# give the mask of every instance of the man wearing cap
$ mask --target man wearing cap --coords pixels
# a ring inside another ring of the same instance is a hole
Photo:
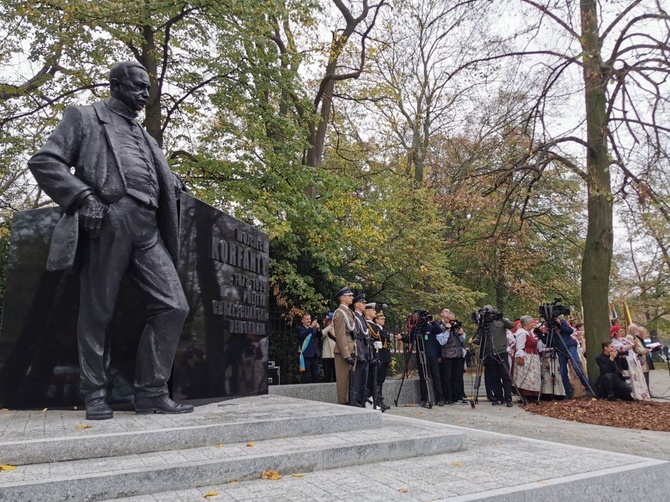
[[[364,315],[367,301],[362,293],[354,297],[353,302],[354,309],[355,327],[353,335],[356,343],[356,358],[353,376],[353,382],[350,383],[349,405],[364,407],[367,397],[367,382],[370,358],[371,345],[368,325]]]
[[[391,407],[384,403],[382,395],[382,385],[385,379],[387,366],[390,361],[390,352],[388,348],[389,335],[383,331],[383,327],[378,322],[384,324],[384,319],[383,312],[376,313],[377,304],[375,302],[366,304],[365,313],[371,343],[373,348],[371,356],[367,387],[369,393],[373,399],[373,403],[384,411]],[[387,362],[382,363],[382,356]]]
[[[344,287],[335,295],[340,304],[333,314],[333,320],[332,324],[336,339],[336,343],[334,351],[334,356],[336,379],[337,399],[339,404],[348,404],[349,400],[349,381],[350,371],[355,362],[356,347],[353,335],[355,326],[355,321],[353,312],[349,308],[353,301],[354,295],[349,287]]]

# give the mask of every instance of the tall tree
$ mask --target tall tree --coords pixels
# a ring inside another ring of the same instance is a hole
[[[521,58],[523,66],[531,68],[536,61],[542,62],[537,71],[544,72],[545,83],[536,89],[536,105],[525,122],[532,139],[528,151],[520,160],[520,166],[551,159],[560,163],[583,179],[587,189],[587,233],[582,262],[582,294],[588,343],[593,348],[607,334],[609,326],[608,307],[613,231],[612,217],[614,192],[611,177],[612,169],[618,168],[629,174],[627,179],[646,175],[644,165],[637,165],[630,153],[641,144],[648,150],[661,151],[670,131],[660,118],[667,110],[670,38],[669,17],[660,2],[638,0],[610,2],[587,0],[546,3],[532,0],[510,2],[509,16],[520,13],[515,22],[521,25],[511,36],[507,33],[491,40],[489,55],[469,63],[468,67],[483,68],[489,63],[511,58]],[[559,103],[564,111],[569,110],[571,116],[558,118],[552,107]],[[582,96],[581,113],[570,98],[575,92]],[[597,375],[597,368],[592,360],[588,370],[593,380]],[[575,78],[581,78],[581,86],[574,87]],[[576,161],[580,151],[585,161]]]
[[[460,88],[452,83],[452,70],[474,55],[467,41],[470,28],[482,19],[486,11],[471,0],[448,2],[437,0],[424,0],[409,2],[400,0],[393,3],[391,9],[384,13],[382,21],[387,28],[384,34],[376,40],[369,73],[365,76],[366,88],[349,96],[362,104],[381,119],[380,133],[388,135],[388,146],[404,155],[404,172],[420,183],[424,180],[426,163],[432,139],[436,134],[446,135],[448,130],[459,131],[455,108],[465,90],[474,84],[461,82]]]

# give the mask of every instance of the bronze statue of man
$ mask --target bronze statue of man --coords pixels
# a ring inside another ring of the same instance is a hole
[[[169,168],[163,153],[155,141],[137,121],[137,114],[145,105],[149,96],[150,80],[146,69],[137,62],[122,62],[114,65],[110,73],[110,98],[85,106],[71,106],[66,109],[63,119],[42,148],[29,160],[28,165],[40,187],[62,208],[64,215],[54,231],[47,268],[54,270],[72,266],[76,254],[76,266],[80,274],[80,307],[77,331],[81,376],[80,389],[86,403],[86,418],[91,420],[112,419],[113,412],[108,403],[110,388],[110,343],[108,332],[123,276],[127,273],[142,291],[147,304],[148,320],[139,342],[134,385],[136,414],[193,412],[193,406],[174,402],[169,398],[167,386],[180,334],[189,309],[176,269],[178,256],[177,201],[180,184]]]

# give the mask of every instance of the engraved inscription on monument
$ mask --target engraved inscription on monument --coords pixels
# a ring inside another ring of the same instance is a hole
[[[182,254],[198,257],[189,264],[180,262],[180,276],[191,310],[185,325],[176,360],[173,384],[173,395],[179,399],[196,399],[218,397],[233,397],[267,393],[267,366],[268,352],[267,323],[269,242],[266,234],[195,199],[187,198],[182,201],[181,211],[190,225],[181,229]]]

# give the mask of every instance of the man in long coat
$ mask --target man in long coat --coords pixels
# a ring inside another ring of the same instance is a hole
[[[112,418],[113,413],[107,402],[110,389],[110,356],[108,332],[123,275],[127,273],[143,292],[147,304],[148,320],[139,342],[135,379],[135,407],[137,413],[185,413],[193,410],[193,406],[176,403],[169,398],[167,386],[180,333],[188,311],[188,305],[176,271],[178,252],[176,180],[155,140],[149,136],[135,118],[149,97],[150,81],[146,69],[137,62],[122,62],[113,66],[110,73],[110,98],[90,105],[68,107],[61,122],[42,148],[29,160],[28,164],[38,184],[63,209],[64,215],[54,231],[47,268],[58,271],[75,265],[80,272],[80,309],[77,331],[81,378],[80,389],[86,403],[86,417],[91,420]]]
[[[336,345],[334,351],[336,378],[337,399],[339,404],[349,404],[350,370],[355,363],[356,347],[354,337],[353,339],[355,326],[354,315],[349,306],[352,304],[354,296],[350,288],[346,287],[337,292],[336,297],[340,303],[333,316],[333,328],[336,339]]]

